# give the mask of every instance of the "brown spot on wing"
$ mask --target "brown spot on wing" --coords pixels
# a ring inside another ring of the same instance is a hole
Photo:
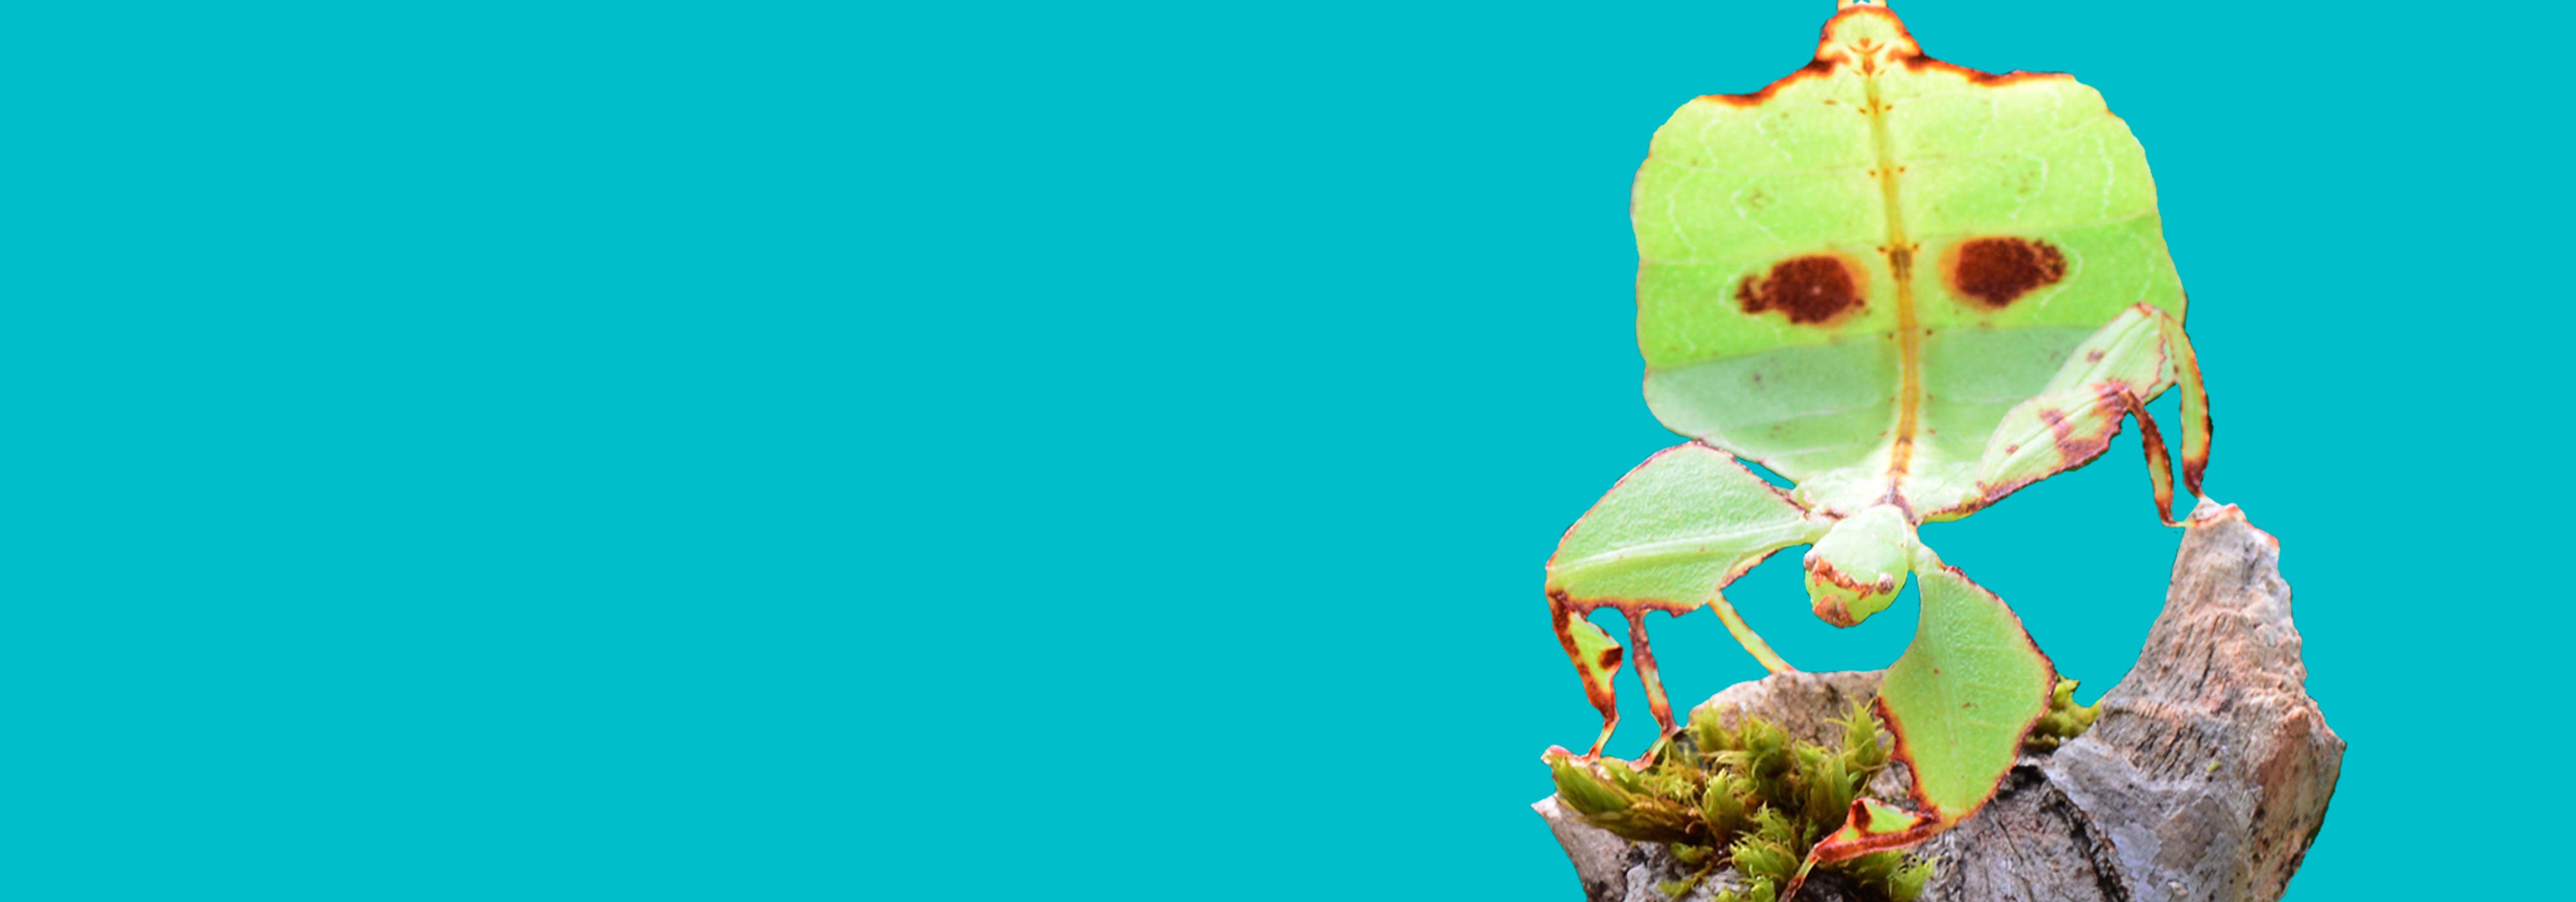
[[[1792,324],[1817,325],[1834,323],[1865,307],[1862,288],[1867,278],[1859,266],[1837,255],[1813,254],[1786,259],[1775,264],[1761,277],[1747,276],[1738,285],[1736,299],[1746,314],[1781,312]]]
[[[2066,259],[2057,248],[2046,242],[2007,236],[1975,238],[1951,246],[1941,256],[1941,273],[1953,292],[1988,309],[2001,309],[2032,291],[2062,280],[2066,272]]]

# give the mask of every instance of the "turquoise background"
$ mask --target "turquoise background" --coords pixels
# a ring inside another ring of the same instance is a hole
[[[1639,400],[1626,191],[1654,126],[1693,94],[1751,91],[1803,63],[1831,3],[805,6],[732,4],[89,7],[6,19],[8,290],[0,338],[11,451],[0,677],[8,719],[0,895],[28,899],[253,899],[1578,898],[1572,873],[1527,805],[1549,790],[1539,750],[1587,741],[1597,724],[1545,625],[1539,571],[1560,532],[1626,469],[1672,441]],[[2208,489],[2282,538],[2316,698],[2351,747],[2335,804],[2291,899],[2439,892],[2478,867],[2471,845],[2392,875],[2390,845],[2504,832],[2566,732],[2547,704],[2569,617],[2558,597],[2566,179],[2552,45],[2569,14],[2552,5],[1918,2],[1897,5],[1932,54],[1975,68],[2069,70],[2103,91],[2148,147],[2220,424]],[[2158,609],[2177,534],[2152,520],[2133,450],[1926,535],[2015,607],[2088,699],[2121,677]],[[1906,642],[1910,606],[1843,633],[1808,617],[1790,562],[1773,561],[1731,593],[1788,658],[1810,669],[1880,667]],[[1707,616],[1653,623],[1674,695],[1691,700],[1759,672]],[[1613,750],[1646,742],[1641,703]]]

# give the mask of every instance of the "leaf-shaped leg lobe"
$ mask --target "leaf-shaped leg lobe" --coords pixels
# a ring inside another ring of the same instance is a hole
[[[2139,397],[2118,382],[2105,382],[2036,396],[2009,412],[1988,446],[1980,474],[1981,507],[2048,477],[2089,464],[2107,451],[2125,416],[2137,419],[2155,507],[2160,520],[2167,526],[2183,525],[2174,515],[2173,465],[2159,428]]]
[[[1936,512],[1933,518],[1948,518],[1990,504],[2045,478],[2089,463],[2107,449],[2124,415],[2138,419],[2159,516],[2167,525],[2181,525],[2173,514],[2173,466],[2158,428],[2144,404],[2169,386],[2182,390],[2184,484],[2198,498],[2200,476],[2206,465],[2211,431],[2207,400],[2192,352],[2178,322],[2158,308],[2142,304],[2127,311],[2083,342],[2042,392],[2009,410],[1990,436],[1978,471],[1979,496],[1963,510]]]
[[[1877,712],[1897,739],[1894,756],[1909,766],[1913,812],[1865,798],[1853,801],[1844,826],[1818,842],[1781,897],[1791,899],[1815,865],[1916,845],[1958,824],[1990,800],[2016,759],[2026,733],[2045,715],[2056,678],[2053,666],[2031,641],[2018,618],[1999,598],[1944,564],[1928,550],[1917,551],[1915,569],[1923,604],[1915,640],[1882,680]]]
[[[1585,754],[1586,759],[1597,756],[1615,731],[1619,718],[1613,680],[1624,659],[1623,649],[1607,633],[1591,623],[1559,593],[1551,593],[1549,598],[1554,630],[1564,650],[1576,669],[1588,700],[1603,716],[1604,728]]]
[[[2129,383],[2139,402],[2153,400],[2169,384],[2178,390],[2182,436],[2180,448],[2184,488],[2197,499],[2203,497],[2202,478],[2209,460],[2214,427],[2209,408],[2209,400],[2195,352],[2180,320],[2161,309],[2141,303],[2123,313],[2120,320],[2141,319],[2154,325],[2163,366],[2157,382],[2142,390]],[[2090,342],[2077,350],[2076,361],[2089,353]]]
[[[1549,597],[1555,630],[1583,682],[1588,699],[1604,717],[1604,729],[1585,756],[1597,757],[1619,722],[1615,690],[1615,675],[1625,661],[1632,659],[1662,737],[1673,735],[1678,728],[1666,691],[1662,685],[1645,624],[1646,609],[1613,606],[1628,624],[1630,648],[1623,650],[1608,633],[1585,619],[1591,608],[1553,594]],[[1655,751],[1651,750],[1636,762],[1641,767],[1651,762]]]
[[[1813,541],[1831,522],[1814,516],[1727,453],[1693,442],[1660,451],[1619,480],[1564,536],[1546,568],[1549,594],[1579,615],[1597,607],[1614,607],[1634,621],[1648,610],[1662,610],[1677,616],[1714,602],[1720,619],[1751,654],[1775,672],[1789,667],[1746,625],[1721,596],[1722,588],[1780,548]],[[1641,659],[1641,678],[1649,684],[1650,697],[1660,697],[1660,685]],[[1643,652],[1642,630],[1631,627]]]
[[[2180,322],[2159,310],[2156,316],[2173,362],[2175,383],[2181,392],[2180,406],[2183,434],[2181,445],[2183,482],[2185,489],[2197,499],[2206,497],[2201,488],[2202,478],[2209,461],[2214,426],[2209,409],[2209,400],[2194,350]]]
[[[2159,428],[2137,395],[2123,390],[2120,399],[2127,413],[2137,420],[2151,484],[2152,495],[2159,518],[2165,526],[2182,526],[2182,522],[2176,519],[2173,512],[2174,492],[2171,460]]]
[[[1905,810],[1868,798],[1853,800],[1844,826],[1818,842],[1811,850],[1807,859],[1780,898],[1792,899],[1816,864],[1847,860],[1871,853],[1907,848],[1937,835],[1946,826],[1936,818]]]
[[[1899,808],[1868,798],[1854,799],[1845,826],[1817,843],[1810,857],[1820,863],[1846,860],[1866,854],[1905,848],[1922,842],[1938,832],[1941,825],[1937,818]]]
[[[1885,675],[1878,703],[1879,713],[1897,739],[1895,755],[1910,766],[1913,803],[1945,828],[1968,816],[1989,800],[2017,757],[2025,733],[2045,714],[2056,677],[2053,665],[2029,638],[2020,620],[2002,600],[1925,551],[1915,566],[1922,604],[1915,641]]]

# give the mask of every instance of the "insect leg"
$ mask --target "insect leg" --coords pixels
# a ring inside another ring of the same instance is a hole
[[[1709,607],[1743,648],[1760,662],[1771,673],[1794,672],[1795,668],[1782,659],[1765,641],[1748,626],[1720,589],[1712,591]]]
[[[1613,678],[1623,662],[1623,650],[1607,633],[1591,623],[1560,595],[1550,594],[1549,599],[1554,631],[1577,671],[1588,699],[1603,716],[1604,724],[1601,732],[1584,756],[1587,760],[1598,756],[1614,732],[1619,720]]]
[[[2180,413],[2183,433],[2181,445],[2183,485],[2196,498],[2202,498],[2201,479],[2208,463],[2214,427],[2209,410],[2209,400],[2194,350],[2180,322],[2156,309],[2155,314],[2163,334],[2165,346],[2172,361],[2172,377],[2180,393]]]

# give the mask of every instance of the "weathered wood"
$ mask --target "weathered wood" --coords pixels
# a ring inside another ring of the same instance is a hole
[[[1987,808],[1920,849],[1940,863],[1924,899],[1962,902],[2270,902],[2279,898],[2322,823],[2344,747],[2305,690],[2300,638],[2292,620],[2289,589],[2278,573],[2278,540],[2251,526],[2236,508],[2205,503],[2191,517],[2161,614],[2131,674],[2104,696],[2094,728],[2052,753],[2025,754]],[[1590,902],[1667,902],[1654,886],[1682,872],[1660,847],[1640,846],[1583,823],[1549,798],[1534,805],[1566,848]],[[1728,688],[1704,704],[1758,713],[1813,741],[1827,741],[1849,700],[1874,695],[1879,674],[1873,673],[1785,673]],[[1834,902],[1854,896],[1831,880],[1809,883],[1802,902]],[[1902,776],[1891,772],[1872,784],[1882,794],[1901,794]],[[1735,882],[1725,873],[1691,895],[1704,900]]]

